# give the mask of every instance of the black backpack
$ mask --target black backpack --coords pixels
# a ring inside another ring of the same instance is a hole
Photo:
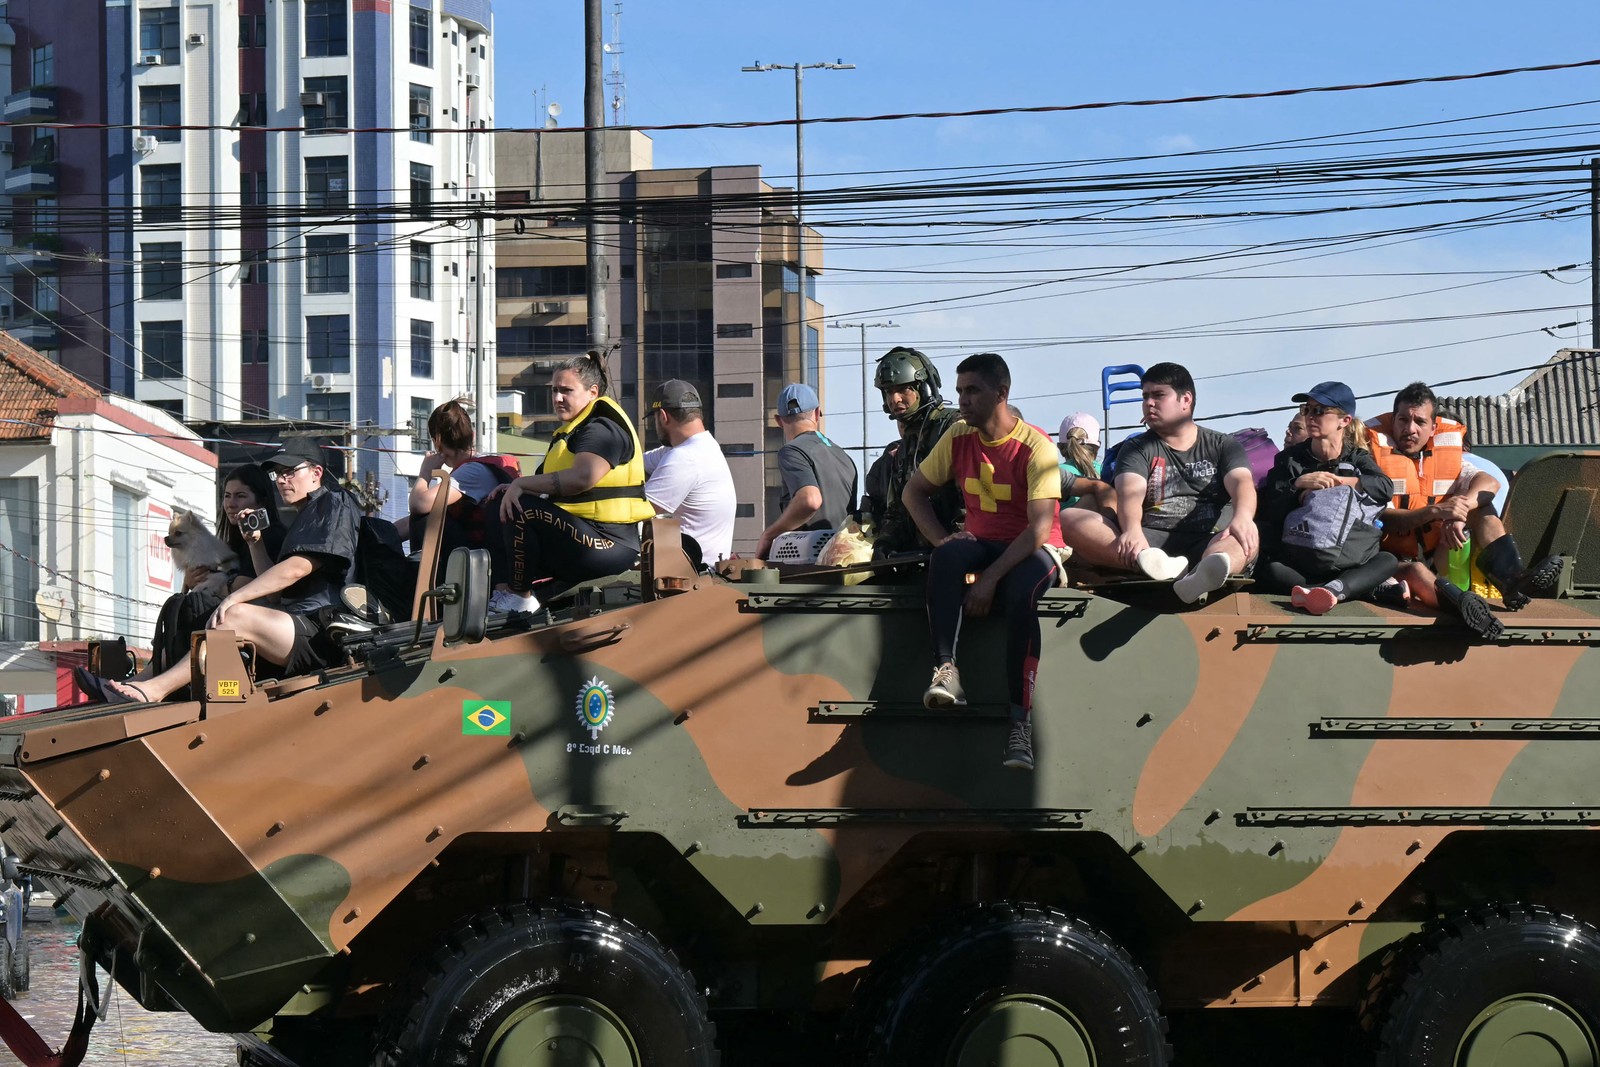
[[[354,571],[354,581],[362,585],[382,603],[396,622],[410,620],[413,596],[420,567],[418,562],[407,557],[397,529],[392,522],[377,517],[362,517],[358,536],[358,548]]]
[[[208,591],[197,589],[167,597],[159,612],[152,641],[151,667],[154,674],[158,674],[177,663],[186,661],[190,651],[192,634],[203,629],[223,599]]]

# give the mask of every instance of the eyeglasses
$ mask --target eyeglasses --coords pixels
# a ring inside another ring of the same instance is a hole
[[[280,481],[288,479],[300,471],[308,469],[311,464],[302,464],[293,468],[287,469],[279,469],[273,472],[272,478]]]

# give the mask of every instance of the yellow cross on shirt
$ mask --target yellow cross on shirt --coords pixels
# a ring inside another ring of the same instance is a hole
[[[964,483],[965,491],[979,498],[981,510],[987,512],[998,512],[998,501],[1010,501],[1012,497],[1012,485],[1008,483],[996,484],[994,480],[995,468],[987,459],[980,459],[980,468],[978,477],[968,477]]]

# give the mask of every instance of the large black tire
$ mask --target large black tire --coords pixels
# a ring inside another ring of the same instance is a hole
[[[1600,1063],[1600,928],[1538,906],[1512,904],[1481,908],[1434,922],[1386,959],[1383,994],[1373,1000],[1378,1067],[1486,1067],[1505,1063],[1526,1067]]]
[[[17,934],[17,944],[10,961],[10,982],[13,995],[28,992],[31,984],[31,954],[30,943],[25,924],[19,923]]]
[[[1100,1067],[1161,1067],[1171,1061],[1167,1022],[1143,972],[1120,947],[1099,932],[1057,910],[1028,904],[1002,903],[974,908],[903,965],[898,991],[885,999],[867,1036],[863,1062],[874,1067],[927,1067],[933,1065],[1011,1067],[1021,1063],[1089,1061]]]
[[[0,929],[0,998],[10,1001],[16,998],[17,991],[13,985],[13,952],[9,941],[4,935],[4,931]]]
[[[594,1063],[610,1067],[716,1067],[715,1029],[707,1018],[705,999],[672,953],[634,925],[582,904],[518,905],[480,912],[449,931],[394,1007],[380,1034],[373,1063],[378,1067],[495,1067],[501,1064]]]

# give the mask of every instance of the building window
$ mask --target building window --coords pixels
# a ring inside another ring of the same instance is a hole
[[[305,162],[306,168],[305,187],[306,207],[314,209],[345,210],[349,205],[348,180],[348,159],[344,156],[328,156],[324,157],[308,157]]]
[[[263,127],[267,125],[266,117],[267,113],[265,92],[240,93],[240,106],[237,118],[237,124],[242,127]]]
[[[347,235],[334,235],[311,235],[306,238],[306,260],[307,293],[349,293],[349,239]]]
[[[347,78],[343,76],[305,78],[302,96],[302,109],[304,116],[304,127],[307,132],[345,129],[348,125],[347,92]]]
[[[141,243],[141,296],[145,299],[176,299],[180,297],[182,281],[181,244],[177,242]]]
[[[432,15],[431,8],[412,6],[410,10],[409,30],[410,34],[410,62],[415,65],[431,67]]]
[[[154,136],[160,142],[175,142],[179,140],[181,131],[174,128],[169,129],[151,128],[164,126],[173,127],[180,125],[182,121],[179,85],[141,86],[140,91],[140,122],[145,134]]]
[[[754,384],[749,382],[739,382],[735,383],[718,383],[716,394],[717,399],[740,398],[750,398],[754,396]]]
[[[736,518],[755,518],[755,506],[753,502],[736,503]]]
[[[143,9],[139,11],[139,49],[141,55],[159,54],[163,65],[169,66],[178,64],[180,60],[179,10],[175,7]]]
[[[579,354],[588,347],[588,327],[582,324],[566,326],[523,327],[499,327],[496,332],[498,356],[503,359],[520,358],[551,358]]]
[[[722,338],[753,338],[753,323],[725,323],[717,325],[717,337]]]
[[[433,260],[431,243],[423,241],[412,241],[410,245],[410,276],[411,296],[417,299],[432,300],[432,279]]]
[[[431,437],[428,431],[428,421],[433,408],[432,401],[427,398],[413,397],[411,401],[411,421],[412,449],[417,452],[428,452],[432,447]]]
[[[587,290],[587,269],[584,264],[541,267],[502,267],[496,273],[495,290],[497,296],[512,298],[531,298],[584,295]]]
[[[411,372],[415,377],[433,377],[433,337],[434,325],[431,321],[412,319],[410,323],[411,353]]]
[[[41,524],[37,502],[37,482],[31,478],[0,478],[0,541],[30,559],[38,559]],[[10,605],[0,616],[0,639],[12,641],[38,640],[38,618],[32,609],[38,589],[38,569],[34,564],[9,553],[0,553],[0,584],[20,607]]]
[[[267,284],[270,258],[268,249],[247,249],[242,251],[240,281],[245,284]]]
[[[38,315],[50,318],[58,317],[60,310],[60,296],[56,281],[50,278],[35,276],[32,282],[32,309]]]
[[[342,424],[349,424],[351,420],[351,398],[349,393],[311,393],[306,395],[306,417],[309,421]]]
[[[816,327],[807,326],[805,330],[805,339],[804,358],[802,372],[802,380],[807,384],[814,386],[820,384],[820,332]]]
[[[59,233],[59,201],[53,197],[40,197],[33,201],[32,209],[31,229],[35,234]]]
[[[348,50],[348,31],[347,0],[306,0],[305,10],[306,57],[345,56]]]
[[[264,48],[266,44],[266,18],[264,14],[239,15],[239,41],[238,45],[239,49],[258,48]]]
[[[113,585],[111,611],[116,632],[125,634],[137,632],[134,621],[136,576],[144,571],[138,554],[145,546],[145,525],[140,516],[139,499],[133,492],[114,486],[112,492]]]
[[[431,126],[431,88],[424,85],[410,84],[410,139],[415,142],[432,143]]]
[[[32,77],[31,86],[36,87],[47,87],[55,85],[53,43],[41,43],[32,48]]]
[[[183,375],[182,326],[181,321],[166,321],[154,322],[146,321],[141,326],[142,377],[148,380],[162,380],[181,379]]]
[[[720,445],[722,453],[726,456],[746,456],[753,455],[756,447],[751,443],[736,443],[724,443]]]
[[[327,315],[323,316],[306,316],[306,347],[309,370],[318,373],[349,373],[350,366],[349,315]]]
[[[269,360],[268,337],[267,331],[263,329],[247,329],[242,330],[241,365],[266,365]]]
[[[167,413],[180,420],[184,417],[184,404],[182,400],[171,399],[173,400],[147,400],[142,402],[149,406]]]
[[[263,171],[242,172],[240,177],[241,205],[245,207],[265,207],[268,201],[267,173]],[[249,212],[250,217],[258,219],[263,216],[263,212]]]
[[[146,164],[140,166],[140,190],[141,218],[144,223],[176,222],[180,216],[181,186],[181,172],[179,164],[153,165]]]
[[[718,264],[715,272],[717,279],[730,279],[751,278],[753,273],[751,263],[735,263],[733,264]]]
[[[432,166],[413,162],[410,166],[410,201],[413,218],[431,218],[432,182]]]

